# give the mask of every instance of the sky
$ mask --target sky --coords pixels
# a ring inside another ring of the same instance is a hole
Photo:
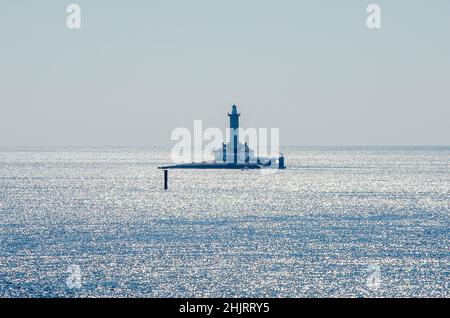
[[[295,0],[229,0],[225,1],[173,0],[119,1],[107,0],[56,0],[30,1],[14,0],[0,3],[0,146],[136,146],[169,145],[171,132],[178,127],[193,129],[193,120],[202,119],[204,127],[226,128],[231,104],[237,104],[241,114],[241,125],[245,128],[280,128],[280,145],[450,145],[450,0],[419,1]],[[366,8],[372,2],[381,6],[382,29],[368,29]],[[66,8],[71,2],[81,6],[81,29],[68,29]]]

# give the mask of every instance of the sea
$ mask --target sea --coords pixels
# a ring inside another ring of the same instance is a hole
[[[0,297],[356,297],[449,297],[450,259],[450,147],[424,147],[284,147],[287,170],[169,170],[169,190],[163,190],[163,171],[157,169],[158,165],[170,162],[170,147],[92,147],[0,148]]]

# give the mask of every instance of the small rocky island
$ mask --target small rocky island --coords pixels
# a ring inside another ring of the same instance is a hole
[[[239,142],[239,120],[240,114],[237,110],[237,106],[233,104],[231,112],[228,115],[230,119],[230,142],[226,143],[223,143],[221,148],[215,151],[215,160],[209,162],[189,163],[184,163],[160,166],[157,168],[166,170],[167,169],[252,169],[273,168],[278,166],[278,169],[285,169],[284,158],[283,154],[280,153],[278,157],[263,157],[255,156],[255,151],[249,147],[247,143],[243,144]]]

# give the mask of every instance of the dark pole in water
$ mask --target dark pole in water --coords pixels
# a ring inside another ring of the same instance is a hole
[[[164,190],[168,190],[168,170],[165,169],[164,172]]]

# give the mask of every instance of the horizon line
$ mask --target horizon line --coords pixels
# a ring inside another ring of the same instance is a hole
[[[137,148],[165,147],[171,147],[171,145],[107,145],[102,145],[0,145],[0,148],[132,148],[130,147]],[[302,145],[280,145],[280,147],[289,147],[287,148],[296,147],[450,147],[450,144],[365,144],[304,144]]]

